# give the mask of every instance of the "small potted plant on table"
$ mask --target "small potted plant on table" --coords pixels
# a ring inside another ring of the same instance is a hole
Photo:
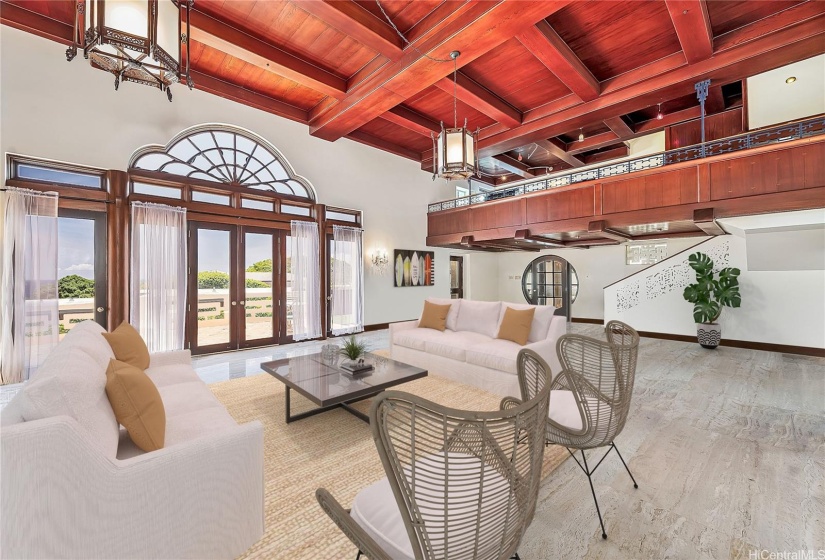
[[[356,364],[361,360],[362,360],[367,351],[367,347],[366,343],[357,340],[354,335],[347,339],[345,343],[341,349],[341,353],[348,359],[350,365]]]
[[[717,321],[724,306],[735,308],[740,307],[741,301],[738,278],[741,272],[738,268],[726,267],[715,274],[713,270],[714,264],[711,258],[706,254],[698,252],[689,256],[688,264],[696,272],[696,282],[686,287],[683,293],[683,298],[694,305],[693,315],[697,326],[697,334],[700,345],[705,348],[714,349],[719,345],[721,338],[721,328]]]

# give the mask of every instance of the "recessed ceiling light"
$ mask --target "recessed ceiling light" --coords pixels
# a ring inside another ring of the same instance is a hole
[[[790,84],[795,82],[798,79],[794,76],[789,76],[785,81],[786,84]]]

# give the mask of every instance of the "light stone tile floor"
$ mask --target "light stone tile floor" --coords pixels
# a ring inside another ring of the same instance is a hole
[[[787,558],[825,558],[819,551],[825,549],[825,359],[723,347],[709,352],[695,344],[642,338],[633,401],[627,424],[616,442],[640,486],[635,489],[617,457],[611,454],[592,476],[609,537],[603,540],[586,477],[572,460],[567,461],[542,484],[535,516],[519,551],[524,560],[567,558],[622,559],[674,558],[695,559],[741,559],[784,558],[769,553],[809,551],[814,555],[783,556]],[[192,365],[207,383],[258,374],[263,361],[320,351],[323,342],[309,342],[196,357]],[[361,334],[372,350],[389,347],[388,330]],[[600,326],[573,324],[571,331],[601,337]],[[19,386],[0,387],[0,407],[11,398]]]

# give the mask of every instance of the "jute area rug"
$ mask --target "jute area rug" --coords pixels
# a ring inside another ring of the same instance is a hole
[[[350,507],[357,492],[385,475],[367,424],[342,409],[333,410],[286,425],[284,415],[284,385],[266,373],[210,385],[211,390],[240,424],[258,419],[264,425],[265,533],[261,540],[248,550],[241,558],[328,560],[354,559],[358,551],[320,508],[314,495],[317,488],[324,487],[346,508]],[[427,377],[393,388],[415,394],[443,405],[466,410],[497,410],[500,400],[498,396],[432,374]],[[546,477],[569,456],[563,447],[551,446],[546,448],[542,476]],[[292,413],[312,409],[315,405],[292,391]],[[354,405],[365,413],[369,410],[370,399]]]

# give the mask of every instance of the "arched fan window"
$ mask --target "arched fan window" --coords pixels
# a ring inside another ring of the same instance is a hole
[[[307,180],[297,175],[282,154],[263,138],[243,129],[226,125],[203,125],[182,131],[165,146],[154,145],[142,148],[134,153],[130,162],[130,169],[163,172],[179,176],[315,200],[315,193]]]

